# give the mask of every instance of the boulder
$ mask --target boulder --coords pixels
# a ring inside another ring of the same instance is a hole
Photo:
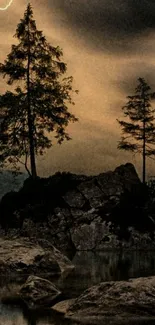
[[[52,306],[52,310],[53,310],[59,313],[64,315],[64,313],[65,315],[68,309],[75,301],[75,299],[66,299],[68,300],[61,301]]]
[[[51,306],[60,300],[61,294],[59,290],[54,284],[47,280],[36,276],[29,276],[26,282],[21,288],[19,292],[19,296],[20,298],[28,308],[29,309],[47,308],[47,307]]]
[[[34,242],[30,242],[29,240],[23,239],[17,239],[7,240],[0,237],[0,270],[1,274],[14,275],[37,274],[35,275],[44,274],[57,275],[66,270],[70,270],[70,269],[74,268],[70,261],[65,257],[56,249],[52,245],[48,246],[44,244],[44,247]]]
[[[63,197],[66,202],[70,207],[81,208],[83,207],[85,203],[85,199],[81,193],[76,190],[72,190],[72,191],[66,193]]]
[[[109,197],[112,196],[116,197],[121,195],[123,192],[123,181],[115,172],[110,172],[101,174],[98,176],[97,177],[97,181],[99,185],[105,196]]]
[[[44,250],[48,250],[53,255],[59,266],[62,274],[67,274],[74,269],[74,266],[68,258],[63,254],[55,247],[48,241],[44,239],[38,239],[37,241]]]
[[[118,240],[116,235],[112,233],[110,229],[111,225],[111,223],[102,222],[101,218],[99,217],[93,221],[89,224],[83,224],[77,227],[73,228],[71,232],[72,240],[73,241],[75,246],[78,251],[79,251],[100,250],[108,248],[119,248],[120,246],[119,240]]]
[[[108,322],[108,318],[113,318],[114,321],[116,317],[120,319],[123,319],[129,322],[131,318],[139,318],[139,320],[143,318],[148,318],[155,317],[155,277],[153,277],[131,279],[127,281],[114,281],[101,283],[88,289],[81,294],[68,308],[66,314],[67,317],[76,318],[83,320],[88,317],[90,322],[94,317],[103,318],[101,317],[107,318],[107,324]]]
[[[99,187],[96,183],[96,181],[95,177],[90,180],[86,181],[82,183],[78,186],[79,191],[84,195],[84,197],[88,199],[89,200],[90,200],[95,197],[101,197],[103,196],[103,192],[101,191]]]

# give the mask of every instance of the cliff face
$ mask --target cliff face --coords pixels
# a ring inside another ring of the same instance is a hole
[[[13,228],[17,228],[16,232],[22,236],[34,237],[47,239],[59,248],[64,249],[72,248],[80,250],[86,250],[110,248],[123,246],[128,247],[146,247],[152,243],[152,239],[154,228],[154,221],[149,218],[145,208],[145,202],[147,199],[147,193],[146,188],[142,185],[133,165],[129,164],[119,166],[113,171],[90,177],[71,174],[62,174],[58,173],[51,177],[44,179],[37,179],[35,182],[29,179],[26,180],[22,189],[17,193],[12,192],[5,195],[2,200],[0,206],[1,223],[4,229]]]

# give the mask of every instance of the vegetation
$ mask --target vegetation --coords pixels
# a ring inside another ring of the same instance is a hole
[[[7,231],[8,228],[22,228],[22,225],[25,218],[30,219],[36,222],[47,222],[48,216],[54,214],[54,210],[58,207],[63,208],[68,208],[63,196],[67,192],[75,188],[79,185],[81,181],[81,177],[70,173],[62,173],[58,172],[52,176],[48,178],[41,178],[37,177],[35,180],[30,177],[25,180],[22,188],[17,192],[11,191],[4,195],[0,203],[0,225]]]
[[[151,88],[142,77],[138,79],[138,84],[135,90],[135,94],[131,96],[127,96],[128,100],[127,104],[123,108],[124,116],[128,118],[128,122],[121,120],[117,120],[120,125],[122,129],[123,136],[119,142],[118,148],[122,150],[127,150],[133,152],[142,154],[142,162],[143,170],[142,179],[144,184],[146,180],[146,157],[151,156],[155,154],[155,135],[154,137],[155,131],[154,114],[155,110],[151,107],[151,100],[155,97],[155,93],[151,92]]]
[[[1,166],[11,163],[16,169],[19,162],[24,163],[26,169],[33,178],[37,177],[36,159],[36,155],[43,155],[46,149],[52,147],[52,142],[50,132],[54,132],[54,135],[60,145],[64,139],[69,140],[70,136],[66,131],[69,122],[73,122],[78,121],[76,117],[68,111],[68,104],[74,104],[71,98],[72,90],[72,77],[62,78],[67,69],[66,65],[61,59],[63,54],[61,49],[58,47],[51,46],[43,35],[42,31],[37,30],[36,23],[33,17],[33,12],[30,4],[28,4],[24,17],[20,22],[17,27],[15,36],[18,40],[18,44],[13,46],[4,63],[0,65],[0,74],[4,77],[8,76],[7,84],[12,86],[18,82],[20,84],[12,91],[6,91],[6,93],[0,96],[0,117],[2,120],[0,138],[0,154]],[[28,159],[30,159],[30,171],[28,167]],[[25,162],[22,161],[25,155]]]

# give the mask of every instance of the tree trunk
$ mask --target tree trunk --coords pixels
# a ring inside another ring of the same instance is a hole
[[[30,157],[31,174],[34,179],[37,177],[36,165],[35,158],[34,138],[34,122],[31,110],[30,92],[30,44],[29,33],[29,29],[28,31],[28,57],[27,74],[27,95],[28,113],[28,121],[29,139]],[[29,28],[29,25],[28,26]]]
[[[145,184],[146,178],[146,129],[145,114],[145,102],[144,93],[142,93],[142,95],[144,99],[143,106],[144,106],[143,109],[143,148],[142,152],[143,160],[143,167],[142,180],[143,184]]]
[[[142,152],[143,158],[143,171],[142,180],[143,184],[145,184],[146,176],[146,154],[145,149],[146,145],[145,143],[146,139],[145,132],[145,122],[143,122],[143,154]]]

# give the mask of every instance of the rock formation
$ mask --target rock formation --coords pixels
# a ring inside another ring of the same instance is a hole
[[[0,240],[0,273],[3,275],[7,274],[7,276],[13,277],[17,276],[30,275],[34,274],[37,275],[42,274],[46,274],[47,278],[49,273],[50,276],[54,275],[59,275],[64,272],[71,271],[74,267],[67,257],[66,257],[53,247],[49,247],[45,249],[38,244],[29,241],[29,239],[4,240],[2,237]]]
[[[28,179],[26,180],[22,189],[17,193],[9,193],[3,197],[0,206],[0,218],[3,228],[11,234],[16,234],[26,237],[45,238],[61,250],[87,250],[124,247],[143,248],[152,247],[153,243],[152,238],[155,227],[154,219],[149,217],[145,208],[145,202],[147,199],[147,193],[146,188],[142,185],[133,165],[129,163],[117,167],[114,171],[103,173],[97,176],[87,176],[75,175],[68,173],[58,173],[53,176],[46,179],[38,179],[34,182]],[[18,229],[10,231],[10,227]],[[143,237],[141,233],[145,234]]]

